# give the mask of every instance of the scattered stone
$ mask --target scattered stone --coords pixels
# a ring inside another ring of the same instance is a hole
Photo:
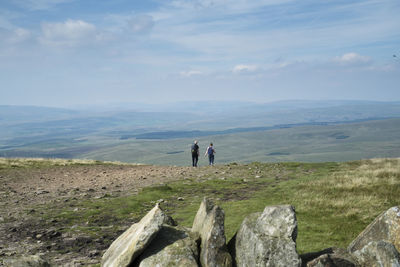
[[[232,266],[232,258],[227,249],[226,244],[226,239],[224,229],[224,211],[218,206],[214,205],[211,201],[206,198],[204,198],[195,217],[191,231],[200,235],[201,243],[200,262],[202,267],[215,266]]]
[[[49,191],[45,190],[39,190],[34,193],[37,195],[39,195],[51,193]]]
[[[113,267],[122,266],[127,266],[135,260],[151,242],[159,231],[166,217],[163,211],[162,211],[157,204],[145,217],[143,217],[139,223],[134,224],[114,241],[104,254],[101,262],[101,266]]]
[[[297,223],[294,207],[286,204],[281,206],[269,206],[265,208],[263,212],[254,213],[248,216],[242,223],[236,235],[229,243],[230,250],[235,259],[237,266],[301,266],[301,260],[296,251]]]
[[[185,199],[182,197],[178,197],[177,201],[178,200],[179,201],[183,201]]]
[[[371,224],[367,226],[365,230],[349,245],[348,249],[351,253],[357,250],[361,250],[364,246],[368,245],[372,241],[379,241],[383,240],[393,244],[399,252],[400,250],[400,208],[399,206],[393,207],[379,215]]]

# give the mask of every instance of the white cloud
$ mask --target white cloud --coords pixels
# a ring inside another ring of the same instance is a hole
[[[62,23],[42,23],[42,37],[39,39],[42,43],[50,45],[62,45],[73,46],[81,44],[88,43],[99,40],[100,36],[97,33],[96,27],[94,25],[81,20],[70,20],[70,19]]]
[[[200,71],[194,70],[190,70],[188,71],[182,71],[181,70],[180,75],[186,77],[190,77],[195,75],[199,75],[204,74]]]
[[[356,53],[352,52],[351,53],[347,53],[342,55],[343,56],[337,57],[333,60],[340,63],[348,64],[361,63],[365,63],[370,62],[371,59],[369,57],[360,55]]]
[[[247,65],[239,64],[241,65],[237,65],[233,68],[232,72],[237,74],[244,73],[254,72],[254,71],[258,70],[258,67],[255,65]]]
[[[131,30],[135,33],[141,33],[149,31],[154,25],[154,21],[152,16],[143,14],[142,15],[138,15],[133,18],[129,21],[129,26]]]

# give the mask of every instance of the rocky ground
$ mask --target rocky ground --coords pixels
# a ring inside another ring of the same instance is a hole
[[[193,176],[208,170],[208,168],[175,167],[122,165],[81,165],[55,166],[36,168],[10,168],[0,169],[0,267],[1,259],[26,254],[41,254],[46,259],[57,266],[66,266],[95,265],[99,263],[102,254],[109,244],[103,240],[108,238],[111,240],[115,236],[105,236],[94,239],[83,235],[75,235],[68,231],[63,231],[63,226],[55,219],[49,218],[45,220],[40,216],[44,212],[36,207],[51,207],[56,208],[68,205],[72,201],[77,201],[87,199],[100,199],[106,194],[116,197],[137,193],[141,188],[148,186]],[[121,231],[128,226],[122,224]]]

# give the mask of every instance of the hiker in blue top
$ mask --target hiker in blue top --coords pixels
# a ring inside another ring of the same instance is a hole
[[[204,156],[207,156],[208,154],[209,161],[209,165],[214,165],[214,154],[216,153],[214,147],[213,148],[213,143],[210,143],[210,144],[207,148]]]

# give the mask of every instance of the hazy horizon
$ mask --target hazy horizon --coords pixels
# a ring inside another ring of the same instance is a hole
[[[25,105],[59,107],[70,107],[84,105],[108,105],[118,103],[145,103],[152,104],[188,101],[239,101],[265,103],[295,99],[318,100],[342,99],[349,100],[400,101],[400,34],[400,2],[395,0],[322,1],[268,0],[257,1],[243,0],[226,0],[122,1],[32,0],[9,0],[0,2],[0,105]]]

